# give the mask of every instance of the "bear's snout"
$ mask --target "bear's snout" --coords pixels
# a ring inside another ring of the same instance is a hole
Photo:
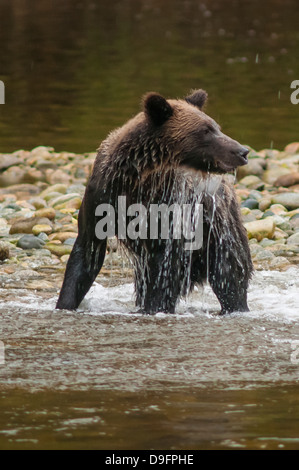
[[[240,159],[241,162],[239,166],[246,165],[248,163],[248,159],[247,156],[249,152],[249,149],[245,148],[247,147],[242,147],[238,153],[238,155]]]

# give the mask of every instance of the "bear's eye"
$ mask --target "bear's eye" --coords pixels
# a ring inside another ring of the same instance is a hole
[[[204,135],[211,133],[215,130],[214,129],[211,125],[207,125],[209,126],[205,127],[203,131]]]

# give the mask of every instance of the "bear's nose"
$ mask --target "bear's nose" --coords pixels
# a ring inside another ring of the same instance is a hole
[[[249,152],[249,149],[245,148],[247,147],[242,147],[240,151],[239,152],[239,156],[244,160],[244,164],[245,162],[247,163],[248,161],[247,156]]]

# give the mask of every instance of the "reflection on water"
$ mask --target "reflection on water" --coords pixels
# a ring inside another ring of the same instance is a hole
[[[0,107],[1,152],[43,145],[53,146],[58,150],[82,152],[95,150],[100,142],[112,128],[121,124],[139,110],[140,97],[149,90],[159,91],[170,97],[181,97],[192,88],[202,87],[208,90],[210,97],[208,112],[222,125],[224,130],[239,141],[258,149],[272,146],[282,148],[289,142],[298,140],[298,108],[290,102],[291,82],[299,78],[297,0],[243,0],[216,0],[209,2],[194,0],[118,0],[112,2],[89,0],[38,0],[2,0],[0,4],[0,79],[6,83],[6,105]]]
[[[47,391],[31,395],[18,390],[0,393],[0,449],[103,449],[107,450],[128,449],[299,449],[298,423],[299,415],[297,386],[277,387],[260,389],[253,391],[219,391],[212,387],[203,392],[199,389],[187,388],[175,391],[165,388],[163,392],[142,390],[138,393],[115,391],[94,391],[84,392],[76,391],[72,393]]]
[[[100,448],[104,449],[221,448],[299,448],[297,387],[299,370],[299,358],[297,352],[299,341],[298,270],[293,268],[284,273],[257,272],[248,293],[251,312],[220,317],[218,304],[210,289],[194,292],[186,301],[180,302],[177,315],[163,314],[145,316],[134,312],[132,284],[106,288],[96,283],[77,312],[54,311],[56,299],[44,294],[35,294],[25,291],[12,292],[1,304],[1,338],[5,346],[5,363],[0,368],[1,391],[0,448]]]

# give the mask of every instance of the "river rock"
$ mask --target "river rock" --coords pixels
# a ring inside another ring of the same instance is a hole
[[[286,239],[288,238],[288,234],[276,226],[274,233],[272,238],[274,239],[272,240],[277,240]]]
[[[266,170],[263,175],[263,181],[271,185],[280,177],[283,175],[288,174],[290,170],[281,166],[276,165]]]
[[[255,209],[259,207],[259,204],[257,200],[252,198],[250,198],[241,203],[241,207],[246,207],[250,209]]]
[[[276,194],[276,195],[272,197],[272,203],[276,204],[280,204],[284,206],[286,209],[291,210],[299,208],[299,193],[291,192],[287,192],[285,193]]]
[[[14,185],[11,185],[11,186],[0,189],[0,195],[3,194],[8,194],[13,195],[19,200],[26,200],[33,196],[38,194],[41,192],[41,188],[39,186],[31,184],[18,184]]]
[[[290,236],[287,241],[287,244],[294,245],[299,245],[299,232],[295,233],[295,234]]]
[[[268,217],[268,218],[245,223],[244,226],[246,228],[248,235],[249,238],[256,238],[260,242],[263,238],[267,238],[272,239],[275,231],[275,223],[273,217]]]
[[[46,224],[37,224],[32,227],[32,233],[37,236],[42,233],[49,234],[52,232],[52,228],[50,225]]]
[[[0,154],[0,171],[6,170],[8,168],[12,166],[16,166],[23,162],[22,161],[22,160],[16,156],[9,154]]]
[[[47,205],[46,201],[40,197],[35,197],[28,200],[28,202],[34,206],[36,210],[38,210],[46,207]]]
[[[79,194],[77,193],[70,193],[68,194],[60,195],[49,202],[49,205],[57,210],[64,208],[63,206],[68,202],[74,199],[75,199],[79,198],[81,202],[81,198]]]
[[[290,266],[290,264],[289,260],[281,256],[277,256],[279,257],[276,257],[270,261],[270,267],[271,269],[280,270]]]
[[[36,217],[32,216],[34,217],[27,218],[23,218],[19,219],[12,224],[9,232],[10,234],[21,233],[30,234],[32,233],[32,229],[35,225],[42,224],[50,225],[51,227],[51,223],[49,219]]]
[[[75,235],[75,239],[76,237],[76,233],[74,232],[60,232],[53,234],[48,238],[52,241],[53,240],[58,240],[62,242],[62,243],[66,241],[66,240],[71,238],[73,239]]]
[[[262,158],[249,158],[248,163],[248,164],[238,168],[237,172],[237,176],[238,180],[239,180],[247,176],[254,175],[261,178],[266,167],[266,161]]]
[[[272,201],[270,196],[268,197],[263,197],[259,202],[259,209],[262,211],[264,211],[268,209],[271,205]]]
[[[299,172],[291,172],[291,173],[278,177],[276,181],[274,182],[274,186],[279,187],[279,186],[288,187],[298,184],[299,184]]]
[[[299,142],[293,142],[289,144],[285,147],[285,152],[289,153],[290,154],[294,154],[299,153]]]
[[[26,172],[25,170],[17,166],[12,166],[5,171],[1,174],[0,175],[0,186],[3,187],[7,187],[13,185],[21,184],[26,182],[26,177],[25,179]]]
[[[43,208],[36,210],[35,215],[35,217],[49,218],[47,219],[52,220],[55,218],[56,213],[55,209],[54,209],[50,207],[45,207],[47,208]]]
[[[258,177],[254,175],[248,175],[239,181],[239,185],[243,185],[250,189],[262,189],[264,186],[264,182]]]
[[[72,246],[70,245],[59,244],[51,243],[47,243],[46,246],[47,249],[51,251],[51,253],[59,257],[63,256],[64,255],[68,255],[70,254],[72,250]]]
[[[56,204],[55,207],[56,210],[66,211],[71,213],[75,211],[80,209],[82,202],[82,201],[81,197],[77,196],[79,197],[74,197],[71,199],[60,204]]]
[[[60,169],[55,170],[49,169],[45,171],[45,173],[46,181],[52,185],[59,183],[67,184],[68,185],[73,180],[72,176],[68,174],[64,171]]]
[[[292,229],[296,229],[299,228],[299,214],[297,214],[293,216],[290,220],[290,222],[289,222]]]
[[[25,235],[20,238],[17,243],[17,247],[24,249],[38,249],[42,248],[45,244],[45,243],[42,239],[37,237],[33,235],[28,235]]]
[[[65,184],[58,183],[60,184],[55,184],[50,186],[41,192],[39,196],[45,199],[46,196],[50,193],[58,193],[59,195],[64,194],[66,193],[68,186]]]

